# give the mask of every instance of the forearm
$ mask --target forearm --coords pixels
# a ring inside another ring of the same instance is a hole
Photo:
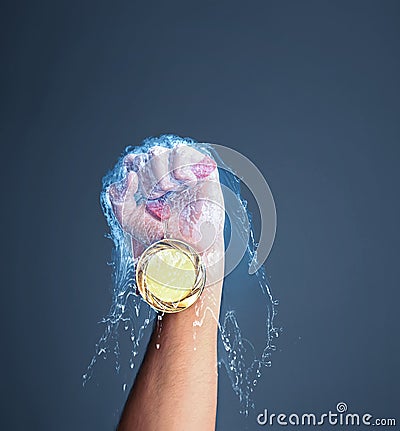
[[[162,329],[155,328],[144,359],[124,409],[118,431],[211,431],[215,429],[218,378],[217,369],[217,347],[218,325],[224,266],[224,201],[215,162],[209,157],[189,146],[176,144],[172,149],[157,147],[152,151],[141,155],[127,155],[123,162],[130,167],[125,180],[110,186],[110,196],[115,214],[122,228],[134,238],[132,250],[135,257],[141,256],[144,246],[164,238],[172,238],[186,243],[195,249],[202,259],[206,272],[206,285],[200,298],[189,308],[174,314],[166,314],[162,320]],[[135,199],[136,192],[142,194],[146,201]],[[135,249],[136,239],[143,244]]]
[[[195,431],[210,431],[215,429],[218,375],[217,370],[217,348],[218,322],[222,285],[222,280],[207,288],[198,302],[188,309],[180,313],[163,316],[161,332],[156,326],[148,347],[144,360],[126,404],[119,427],[119,431],[153,431],[157,430],[170,431],[190,430]]]

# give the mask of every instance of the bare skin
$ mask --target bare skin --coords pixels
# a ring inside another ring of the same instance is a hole
[[[124,161],[128,171],[125,180],[110,187],[109,194],[115,214],[121,226],[131,237],[134,257],[138,257],[148,245],[164,237],[180,239],[188,243],[200,253],[206,268],[206,286],[202,295],[193,306],[180,313],[165,315],[162,320],[162,328],[156,327],[150,342],[143,362],[128,398],[118,427],[118,431],[210,431],[215,429],[218,375],[217,370],[217,344],[218,322],[224,271],[224,244],[223,237],[224,215],[224,203],[215,162],[187,145],[181,145],[172,149],[154,147],[148,155],[128,155]]]

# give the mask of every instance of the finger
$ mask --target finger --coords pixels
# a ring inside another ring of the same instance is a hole
[[[151,193],[155,190],[156,184],[156,180],[151,169],[150,154],[146,153],[140,153],[134,158],[133,163],[133,169],[137,172],[139,180],[138,187],[141,194],[145,197],[149,197]]]
[[[110,199],[113,204],[120,204],[124,202],[128,196],[132,196],[136,193],[138,186],[138,178],[136,172],[129,172],[121,181],[113,183],[109,187],[108,192]]]
[[[170,171],[169,164],[170,157],[172,153],[170,149],[157,146],[150,148],[149,153],[152,155],[150,160],[152,169],[156,184],[155,190],[151,193],[151,198],[155,198],[160,196],[166,192],[176,189],[177,184],[172,180]]]
[[[129,220],[127,222],[130,228],[130,232],[132,236],[143,244],[147,244],[148,245],[155,241],[160,240],[163,236],[163,225],[153,216],[149,213],[144,202],[143,202],[137,206],[133,213],[130,214]]]
[[[146,209],[149,214],[153,216],[156,220],[160,221],[164,221],[169,219],[171,215],[171,208],[167,201],[161,197],[161,198],[157,199],[147,200],[146,205]]]
[[[129,172],[127,176],[121,181],[113,184],[109,187],[108,192],[114,213],[122,227],[124,227],[124,214],[131,212],[136,208],[136,204],[134,196],[138,188],[138,175],[134,172]]]
[[[194,149],[186,145],[177,145],[173,150],[172,161],[173,175],[177,180],[182,181],[193,183],[195,184],[197,182],[197,178],[195,174],[191,169],[193,165],[200,162],[204,155],[200,153]]]
[[[199,180],[204,179],[210,176],[211,173],[215,170],[217,165],[215,161],[210,157],[208,156],[204,156],[199,162],[192,165],[191,168],[192,171]]]
[[[128,172],[133,171],[137,171],[137,166],[136,168],[135,160],[138,154],[132,153],[130,153],[125,156],[123,160],[123,164],[126,168]]]
[[[211,157],[200,152],[186,145],[181,145],[174,148],[174,174],[175,178],[184,181],[191,181],[202,180],[210,176],[211,173],[216,170],[217,164]]]

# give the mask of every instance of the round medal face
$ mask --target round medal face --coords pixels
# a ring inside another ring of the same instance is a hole
[[[153,244],[146,249],[142,254],[138,262],[136,270],[136,280],[139,292],[147,303],[159,312],[172,313],[180,312],[191,306],[200,296],[204,288],[206,278],[205,269],[200,256],[191,246],[180,240],[164,239]]]

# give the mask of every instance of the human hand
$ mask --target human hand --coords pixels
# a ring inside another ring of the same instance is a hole
[[[187,145],[178,145],[172,149],[155,146],[146,153],[128,154],[123,161],[127,176],[120,182],[112,184],[108,190],[114,213],[123,230],[131,235],[135,257],[142,252],[145,247],[163,238],[171,238],[185,241],[195,249],[202,257],[206,267],[208,284],[222,279],[224,246],[223,236],[224,218],[224,203],[216,163],[208,156]]]

